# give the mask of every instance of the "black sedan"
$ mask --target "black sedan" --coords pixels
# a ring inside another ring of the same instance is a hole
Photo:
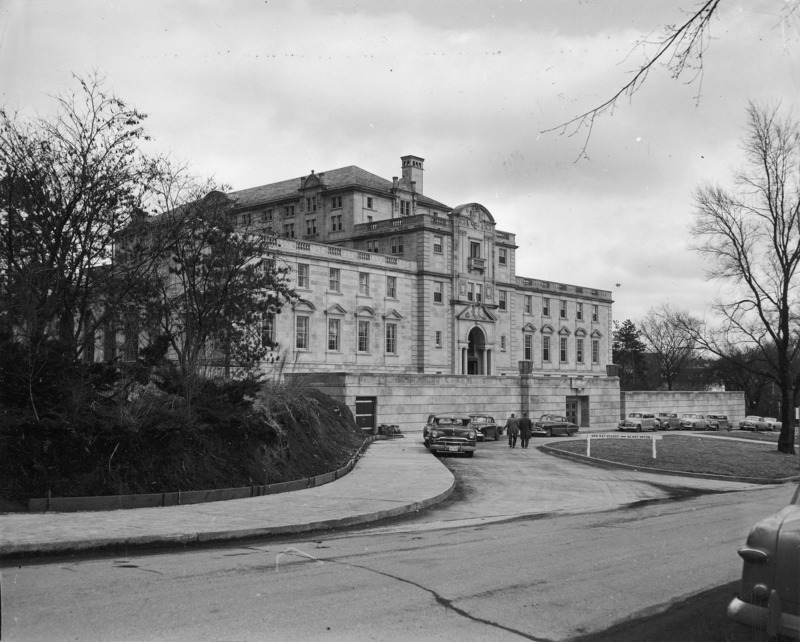
[[[571,436],[579,431],[579,427],[575,424],[568,421],[564,416],[549,414],[541,416],[534,424],[532,434],[535,436],[545,436],[562,435]]]
[[[471,414],[470,419],[469,426],[475,430],[478,441],[483,441],[491,439],[498,440],[499,436],[502,432],[502,428],[498,426],[493,417],[479,414]]]

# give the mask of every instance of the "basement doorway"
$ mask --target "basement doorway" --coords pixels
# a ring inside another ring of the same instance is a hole
[[[357,426],[366,432],[374,433],[376,426],[376,417],[377,397],[356,397],[355,402],[355,418]]]
[[[566,396],[566,419],[582,428],[589,428],[589,396]]]

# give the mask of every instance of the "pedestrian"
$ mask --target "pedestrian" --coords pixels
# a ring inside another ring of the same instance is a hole
[[[508,438],[509,447],[515,448],[518,436],[519,429],[518,424],[519,421],[513,412],[508,419],[505,427],[507,432]]]
[[[518,426],[520,435],[521,447],[527,450],[532,432],[532,423],[528,416],[528,412],[524,412],[522,417],[518,420]]]

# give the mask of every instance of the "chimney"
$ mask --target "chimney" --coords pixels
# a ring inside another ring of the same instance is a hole
[[[424,159],[420,157],[411,155],[401,157],[402,173],[403,177],[408,183],[412,184],[416,183],[416,191],[421,194],[423,193],[423,167]]]

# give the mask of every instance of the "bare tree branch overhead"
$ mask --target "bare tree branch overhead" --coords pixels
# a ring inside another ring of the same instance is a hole
[[[689,17],[679,24],[665,25],[659,37],[653,40],[648,36],[640,39],[633,49],[656,48],[654,53],[645,55],[645,60],[634,72],[630,80],[604,102],[564,122],[540,132],[547,133],[557,132],[572,136],[585,129],[586,136],[578,158],[588,159],[587,150],[596,117],[612,112],[624,96],[631,99],[644,83],[654,66],[660,63],[668,69],[673,79],[692,73],[686,84],[699,83],[695,100],[699,102],[701,95],[704,70],[704,55],[711,39],[710,29],[713,17],[718,16],[723,0],[706,0],[695,7],[692,12],[683,11]],[[786,0],[781,6],[779,23],[785,23],[799,11],[800,0]]]

